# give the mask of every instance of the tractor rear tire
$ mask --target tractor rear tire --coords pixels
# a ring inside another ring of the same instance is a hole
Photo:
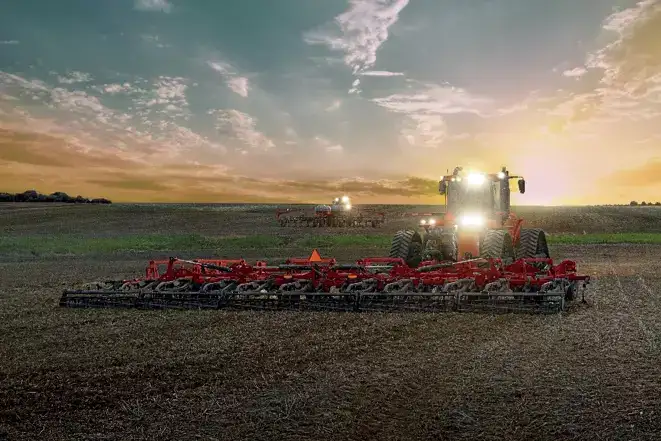
[[[516,252],[516,258],[550,258],[550,254],[545,232],[539,228],[530,228],[528,229],[522,229],[520,233],[519,243]]]
[[[512,238],[508,231],[504,230],[488,230],[482,242],[480,249],[480,255],[482,258],[501,259],[505,265],[511,264],[515,259],[515,253]]]
[[[394,235],[391,246],[389,257],[394,258],[402,258],[409,267],[414,268],[418,266],[422,260],[422,240],[420,234],[414,230],[400,230]]]
[[[423,242],[423,259],[426,260],[453,261],[453,262],[457,260],[457,245],[454,233],[438,229],[433,229],[425,236],[425,240]]]

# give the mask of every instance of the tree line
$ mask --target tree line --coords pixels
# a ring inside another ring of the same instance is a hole
[[[79,195],[74,197],[71,196],[64,192],[56,192],[48,195],[40,193],[35,190],[28,190],[21,193],[6,193],[0,192],[0,202],[52,202],[86,204],[111,204],[112,202],[105,198],[98,198],[90,199]]]

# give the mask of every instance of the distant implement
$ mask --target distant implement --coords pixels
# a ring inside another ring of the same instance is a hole
[[[281,226],[312,227],[380,227],[385,221],[385,214],[381,212],[377,212],[364,209],[357,209],[353,207],[350,198],[344,194],[344,196],[335,198],[330,205],[316,205],[313,210],[303,208],[297,209],[287,209],[283,210],[279,209],[276,212],[276,218]]]

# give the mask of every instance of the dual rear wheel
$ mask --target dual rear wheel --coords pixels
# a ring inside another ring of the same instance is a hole
[[[416,230],[399,230],[393,238],[389,257],[396,258],[401,258],[411,267],[417,267],[421,261],[430,259],[458,261],[455,234],[441,230],[433,230],[425,236],[424,240]],[[535,228],[521,229],[519,243],[515,245],[510,234],[507,230],[488,230],[480,244],[480,257],[489,258],[501,258],[506,265],[512,262],[517,258],[530,258],[539,257],[546,258],[550,257],[545,231]]]

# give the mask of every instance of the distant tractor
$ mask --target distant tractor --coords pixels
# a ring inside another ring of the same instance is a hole
[[[345,196],[335,198],[330,205],[316,205],[311,213],[304,209],[289,209],[276,211],[276,218],[281,226],[332,227],[367,227],[365,226],[377,227],[383,224],[385,220],[385,214],[364,209],[358,210],[353,207],[349,196]]]
[[[518,218],[511,212],[510,197],[510,179],[518,179],[518,191],[525,194],[525,180],[519,176],[511,176],[505,166],[499,173],[489,174],[474,172],[464,172],[463,167],[456,167],[451,175],[443,176],[439,182],[439,193],[445,197],[445,211],[441,216],[420,220],[421,232],[411,229],[398,231],[392,240],[390,257],[403,258],[409,266],[415,267],[422,261],[434,259],[454,262],[476,258],[498,258],[508,263],[523,257],[550,257],[545,231],[537,228],[522,228],[523,219]]]

